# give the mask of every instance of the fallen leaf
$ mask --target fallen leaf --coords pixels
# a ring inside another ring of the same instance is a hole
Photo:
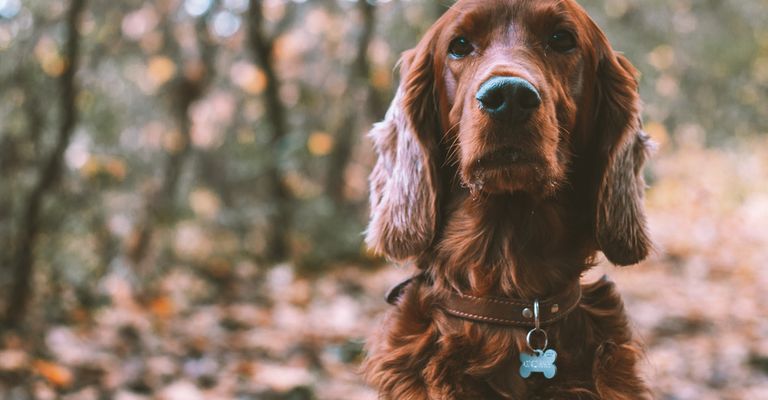
[[[66,388],[72,384],[74,377],[71,371],[66,367],[49,361],[41,360],[35,360],[33,363],[34,368],[37,372],[39,374],[55,386],[62,388]]]

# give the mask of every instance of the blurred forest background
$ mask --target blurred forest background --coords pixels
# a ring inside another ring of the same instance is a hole
[[[98,1],[0,0],[0,399],[132,400],[261,399],[376,399],[356,374],[364,339],[386,308],[382,296],[386,288],[409,274],[409,267],[393,267],[367,253],[361,241],[367,214],[367,176],[374,158],[364,132],[383,115],[398,80],[393,70],[400,52],[411,47],[451,1],[363,0],[148,0]],[[768,59],[768,0],[581,0],[611,40],[641,71],[646,127],[661,147],[648,169],[650,224],[659,250],[648,262],[628,270],[599,265],[594,274],[609,273],[624,293],[630,315],[649,352],[643,369],[660,399],[768,399]]]

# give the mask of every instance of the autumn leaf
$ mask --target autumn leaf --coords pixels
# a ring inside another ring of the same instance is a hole
[[[33,365],[36,372],[55,386],[63,388],[68,387],[73,383],[74,377],[72,372],[67,367],[45,360],[34,360]]]
[[[162,296],[154,298],[150,303],[149,308],[150,312],[159,318],[163,319],[172,316],[175,311],[175,307],[173,301],[170,297],[166,296]]]

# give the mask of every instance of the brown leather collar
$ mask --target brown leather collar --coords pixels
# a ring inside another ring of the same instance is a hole
[[[453,292],[448,293],[441,307],[449,315],[463,319],[494,324],[519,327],[535,327],[534,310],[535,300],[514,299],[489,297],[476,297]],[[578,281],[563,292],[550,298],[538,300],[540,325],[545,326],[561,320],[577,307],[581,299],[581,286]]]
[[[447,293],[439,306],[448,314],[457,318],[479,322],[518,327],[535,327],[534,312],[534,300],[487,297],[475,297],[451,291]],[[564,318],[579,305],[582,293],[580,283],[577,281],[560,294],[544,299],[538,300],[540,325],[545,326],[556,322]],[[397,285],[387,293],[387,303],[395,304],[409,284],[415,279],[422,279],[420,274]]]

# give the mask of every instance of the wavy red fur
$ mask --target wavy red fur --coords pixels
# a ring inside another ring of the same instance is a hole
[[[632,265],[645,258],[651,246],[645,226],[642,169],[649,143],[640,129],[636,71],[624,57],[615,53],[601,31],[573,0],[458,0],[432,27],[415,48],[403,54],[401,86],[386,118],[370,132],[379,158],[371,176],[371,219],[366,238],[370,247],[393,259],[414,261],[424,274],[407,287],[397,306],[388,313],[380,333],[369,341],[364,373],[385,399],[648,399],[651,394],[636,371],[641,352],[628,326],[623,304],[613,284],[605,280],[584,287],[581,304],[564,319],[546,328],[552,345],[558,352],[556,377],[550,381],[537,374],[527,380],[519,376],[519,353],[526,350],[525,329],[461,320],[448,315],[439,307],[447,292],[522,299],[546,298],[568,288],[593,265],[600,250],[616,265]],[[528,117],[511,122],[492,116],[477,102],[481,87],[493,77],[515,77],[536,90],[542,102]],[[548,43],[554,33],[565,30],[575,37],[575,48],[560,52]],[[474,46],[471,55],[450,56],[451,42],[460,36]],[[487,154],[496,154],[493,163],[481,162]]]

